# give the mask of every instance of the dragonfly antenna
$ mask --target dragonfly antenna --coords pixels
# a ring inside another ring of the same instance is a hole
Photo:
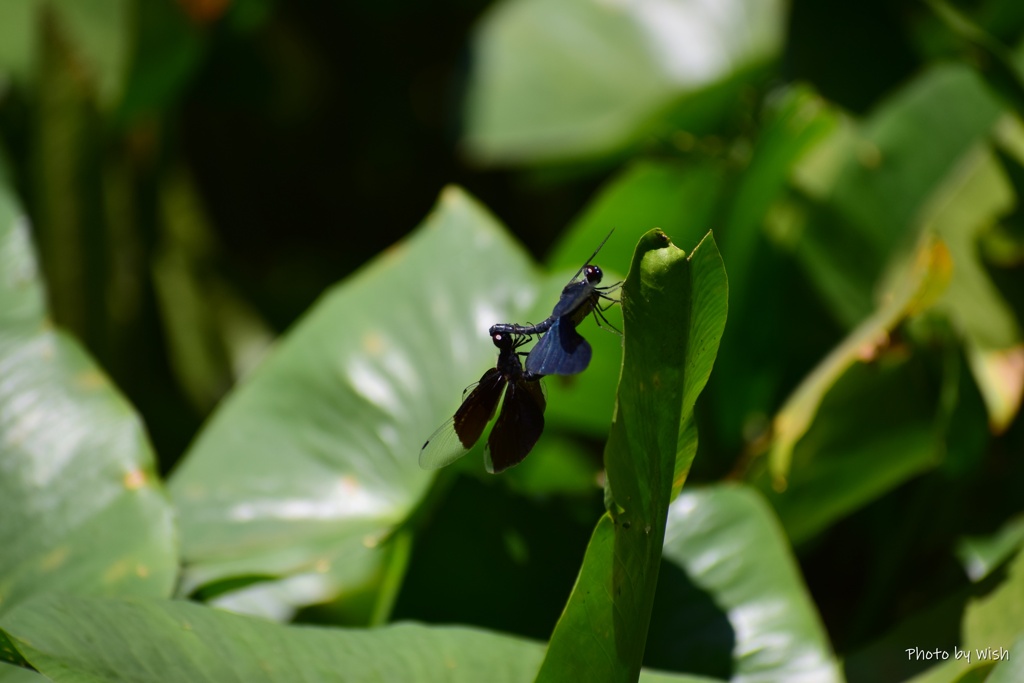
[[[573,281],[577,279],[583,271],[586,266],[590,264],[593,258],[594,259],[614,231],[613,228],[606,236],[587,260],[580,268],[570,281]]]

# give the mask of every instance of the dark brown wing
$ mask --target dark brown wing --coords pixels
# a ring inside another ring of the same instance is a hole
[[[519,463],[527,456],[541,436],[544,426],[544,419],[543,415],[546,404],[539,382],[520,380],[510,383],[497,421],[489,437],[485,457],[485,466],[490,473],[499,473]]]
[[[470,449],[479,439],[486,425],[493,417],[503,390],[506,384],[506,379],[497,368],[491,368],[482,377],[479,383],[472,391],[456,412],[453,418],[453,426],[460,441],[465,448]]]
[[[488,370],[466,398],[453,416],[434,432],[421,449],[419,460],[420,466],[425,469],[436,469],[448,465],[461,457],[472,448],[479,439],[486,425],[494,415],[498,401],[506,384],[506,379],[495,367]]]

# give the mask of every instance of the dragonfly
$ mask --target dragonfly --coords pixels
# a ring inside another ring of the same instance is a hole
[[[424,444],[419,455],[419,466],[424,469],[438,469],[450,464],[465,455],[479,440],[486,426],[494,416],[500,399],[504,396],[499,415],[488,439],[485,451],[485,465],[488,472],[499,473],[521,462],[527,456],[541,436],[544,426],[545,398],[539,382],[540,376],[524,372],[518,348],[531,341],[531,336],[515,333],[497,332],[491,334],[492,342],[500,350],[496,366],[487,370],[450,419],[434,432]]]
[[[619,301],[609,294],[621,286],[621,282],[607,287],[599,287],[603,274],[601,268],[591,263],[610,236],[611,231],[564,288],[550,316],[537,324],[531,325],[508,324],[504,323],[493,325],[489,330],[490,334],[543,335],[527,356],[526,371],[532,375],[572,375],[584,371],[591,361],[592,348],[576,329],[589,314],[593,313],[611,327],[604,315],[600,302],[605,299],[613,304]]]

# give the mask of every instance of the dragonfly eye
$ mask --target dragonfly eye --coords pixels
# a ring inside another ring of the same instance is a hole
[[[586,279],[589,283],[596,284],[600,282],[603,276],[602,270],[597,265],[587,265],[584,270],[584,274]]]

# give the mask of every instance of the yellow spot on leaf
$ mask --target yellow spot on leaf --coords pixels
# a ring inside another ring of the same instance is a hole
[[[133,571],[128,560],[122,559],[109,567],[103,575],[103,581],[106,583],[114,583],[118,582]]]
[[[363,336],[362,341],[362,347],[367,354],[373,357],[380,356],[383,352],[385,348],[385,343],[383,338],[378,333],[370,332]]]
[[[66,546],[61,546],[53,550],[42,558],[40,562],[40,569],[47,572],[55,570],[64,564],[70,554],[70,548]]]
[[[325,573],[329,571],[331,565],[329,560],[325,558],[317,561],[314,566],[315,571],[319,573]]]
[[[96,370],[89,370],[77,374],[74,380],[76,385],[81,389],[90,390],[95,390],[106,386],[106,380],[103,374]]]
[[[146,484],[146,474],[141,470],[137,469],[126,473],[123,478],[123,484],[127,490],[137,490]]]

